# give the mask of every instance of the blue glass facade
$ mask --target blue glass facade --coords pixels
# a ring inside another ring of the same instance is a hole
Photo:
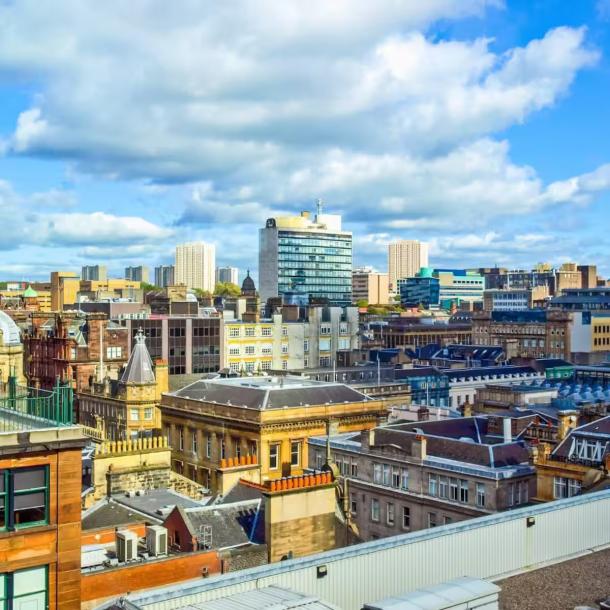
[[[278,230],[278,294],[289,292],[305,293],[316,298],[328,298],[331,304],[346,305],[351,304],[352,276],[352,238],[350,234],[341,234],[300,231]]]
[[[438,306],[440,299],[440,283],[438,278],[430,277],[412,277],[399,281],[401,305],[404,307],[417,307],[421,305],[427,308],[431,306]]]

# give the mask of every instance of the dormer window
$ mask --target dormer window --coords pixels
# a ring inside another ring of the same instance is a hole
[[[604,445],[601,441],[582,438],[575,438],[572,443],[569,455],[569,458],[576,461],[589,461],[598,463],[602,463],[603,455]]]

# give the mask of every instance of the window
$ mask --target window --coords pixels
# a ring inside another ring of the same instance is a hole
[[[255,353],[255,346],[253,345],[249,345],[245,346],[245,354],[248,355],[254,355]]]
[[[184,450],[184,430],[182,426],[180,426],[179,428],[178,426],[179,442],[179,450]]]
[[[325,458],[322,452],[320,451],[316,451],[315,459],[316,469],[320,470],[324,464],[325,460]]]
[[[139,411],[137,408],[134,408],[130,409],[130,420],[133,421],[138,421],[139,419]]]
[[[403,506],[402,511],[402,526],[405,530],[410,528],[410,508],[406,506]]]
[[[396,488],[400,488],[400,470],[397,466],[392,466],[392,487]]]
[[[437,526],[437,514],[434,512],[429,512],[428,515],[428,527],[432,528]]]
[[[390,468],[389,464],[383,464],[382,467],[383,473],[383,477],[382,484],[388,486],[390,485]]]
[[[11,530],[48,523],[48,466],[30,468],[24,468],[0,471],[0,530]]]
[[[240,328],[238,327],[230,327],[229,330],[229,337],[239,337],[240,335]]]
[[[261,335],[264,337],[268,337],[272,336],[272,328],[270,327],[262,327],[261,331]]]
[[[4,610],[13,609],[17,610],[22,609],[26,609],[41,610],[48,607],[48,570],[47,566],[43,566],[17,571],[12,573],[0,574],[0,609]]]
[[[476,505],[479,507],[484,507],[485,505],[485,485],[481,483],[476,483]]]
[[[279,466],[279,456],[280,444],[271,444],[269,452],[269,466],[270,470],[277,470]]]
[[[288,328],[285,326],[283,326],[282,329],[282,336],[284,337],[288,336]]]
[[[454,478],[450,478],[450,499],[456,501],[458,500],[458,480]]]
[[[289,349],[289,345],[287,343],[283,343],[285,344],[282,344],[281,349],[282,354],[288,354]]]
[[[429,476],[428,485],[428,489],[429,495],[434,496],[438,495],[437,494],[437,475],[435,474],[431,474],[430,472]]]
[[[448,478],[444,476],[439,476],[439,497],[442,498],[447,499],[448,497]]]
[[[244,370],[247,372],[254,372],[255,368],[255,363],[253,362],[246,362],[244,366]]]
[[[255,335],[255,327],[246,327],[245,330],[245,336],[248,337],[254,337]]]
[[[324,324],[320,326],[320,335],[330,335],[331,333],[331,326],[326,324]]]
[[[380,507],[379,500],[377,499],[372,499],[371,502],[371,520],[374,522],[379,522],[380,518]]]
[[[206,437],[206,456],[208,459],[211,458],[212,448],[212,439],[211,434],[207,434]]]
[[[285,359],[283,362],[282,360],[282,370],[287,370],[288,368],[288,363]]]
[[[322,367],[329,367],[331,362],[331,360],[329,356],[323,356],[319,358],[319,366]]]
[[[563,477],[554,477],[554,499],[560,499],[570,497],[580,494],[581,490],[581,483],[580,481]]]
[[[407,469],[402,469],[401,472],[401,489],[406,490],[408,490],[409,472]]]
[[[224,459],[226,456],[226,446],[224,436],[221,440],[220,445],[220,455],[221,459]]]
[[[266,371],[271,369],[272,362],[268,360],[264,361],[261,361],[260,364],[260,368],[262,371]]]
[[[444,516],[443,521],[445,525],[450,524],[454,521],[453,520],[450,516]]]
[[[309,340],[307,339],[305,339],[303,345],[304,352],[306,352],[306,354],[309,350]]]
[[[257,446],[257,442],[255,441],[249,441],[248,445],[249,449],[249,454],[252,456],[256,456],[258,455]]]
[[[291,466],[300,466],[301,462],[301,445],[302,447],[301,441],[291,441]]]
[[[197,453],[198,449],[198,437],[197,430],[195,429],[191,429],[191,448],[193,453]]]
[[[358,475],[358,463],[356,458],[352,458],[351,461],[351,476],[353,477],[357,477]]]
[[[393,503],[388,502],[386,506],[386,518],[387,524],[393,526],[395,522],[395,508]]]
[[[107,347],[106,350],[106,355],[107,359],[117,359],[122,357],[122,347]]]
[[[382,465],[378,463],[374,463],[373,466],[373,482],[377,484],[381,484],[382,482]]]
[[[149,407],[144,409],[144,419],[147,421],[151,421],[153,418],[153,408],[151,407]]]
[[[350,510],[352,515],[356,515],[357,513],[357,494],[353,493],[351,495],[350,506]]]
[[[229,350],[229,355],[237,356],[240,355],[240,348],[238,347],[230,347]]]
[[[466,480],[460,480],[460,502],[464,503],[468,503],[468,481]]]

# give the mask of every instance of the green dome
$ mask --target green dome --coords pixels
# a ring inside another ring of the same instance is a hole
[[[422,267],[417,275],[419,276],[417,277],[428,278],[433,277],[433,268],[429,267]]]
[[[29,285],[27,289],[24,291],[23,296],[25,298],[34,298],[38,297],[38,293]]]

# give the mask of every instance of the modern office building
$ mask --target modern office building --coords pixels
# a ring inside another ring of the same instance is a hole
[[[183,284],[192,289],[198,289],[210,292],[214,292],[215,282],[215,245],[203,242],[193,242],[178,245],[176,246],[175,273],[175,282],[178,284]]]
[[[361,268],[353,271],[352,278],[352,294],[353,302],[365,301],[370,305],[387,304],[390,302],[389,291],[389,275],[386,273],[378,273],[369,268]]]
[[[103,281],[107,280],[107,267],[104,265],[93,265],[89,266],[83,266],[81,270],[81,280],[99,281]]]
[[[536,303],[549,297],[548,286],[535,286],[537,287],[525,288],[501,289],[488,289],[484,291],[483,300],[483,309],[487,311],[522,311],[534,308]]]
[[[440,295],[440,299],[441,305],[448,304],[459,304],[463,302],[472,303],[478,302],[482,304],[485,285],[485,279],[480,275],[464,269],[435,269],[433,275],[439,279]]]
[[[434,277],[431,268],[424,267],[417,273],[415,277],[409,277],[398,281],[401,304],[403,307],[412,308],[421,306],[427,309],[431,307],[438,307],[440,303],[440,281],[438,277]]]
[[[349,306],[352,302],[352,232],[342,231],[340,215],[322,214],[321,205],[318,205],[318,212],[312,221],[309,212],[303,212],[300,216],[268,218],[265,228],[260,229],[259,260],[259,277],[261,302],[266,302],[269,298],[281,296],[287,293],[299,293],[313,299],[327,299],[331,305]]]
[[[155,272],[154,285],[164,289],[165,287],[174,285],[175,281],[175,269],[174,265],[165,265],[161,266],[155,267]]]
[[[413,277],[417,274],[422,267],[427,267],[429,263],[428,258],[429,249],[427,243],[414,240],[400,240],[389,244],[388,249],[388,259],[389,281],[391,290],[397,290],[397,283],[398,279]]]
[[[80,286],[80,279],[75,272],[57,271],[53,271],[50,276],[51,290],[51,310],[55,312],[63,311],[64,305],[68,305],[76,303],[77,296]]]
[[[233,284],[238,285],[238,277],[239,271],[237,267],[226,266],[228,267],[216,267],[216,283],[229,283]]]
[[[149,282],[149,268],[146,266],[139,265],[141,266],[134,266],[126,267],[124,275],[125,279],[130,280],[147,283]]]

